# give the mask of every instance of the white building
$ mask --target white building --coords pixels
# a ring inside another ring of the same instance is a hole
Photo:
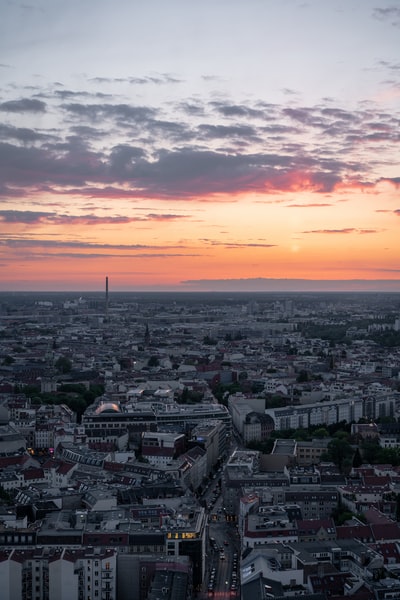
[[[113,549],[85,548],[74,550],[61,548],[44,548],[26,549],[3,549],[1,553],[0,568],[1,592],[0,596],[2,600],[42,600],[46,598],[61,600],[93,600],[97,598],[101,600],[113,600],[117,599],[116,590],[116,560],[117,552]]]

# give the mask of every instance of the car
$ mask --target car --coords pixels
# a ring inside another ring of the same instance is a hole
[[[220,552],[220,559],[223,560],[225,559],[225,556],[224,552]]]
[[[226,540],[224,540],[223,544],[226,546],[230,545],[228,544],[230,543]]]

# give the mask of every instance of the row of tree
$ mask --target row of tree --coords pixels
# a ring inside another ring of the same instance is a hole
[[[269,439],[261,442],[253,441],[248,443],[247,447],[267,454],[271,452],[276,439],[294,439],[298,441],[310,441],[316,438],[331,438],[327,445],[326,452],[321,455],[321,461],[333,462],[343,474],[349,474],[353,466],[358,468],[362,464],[390,464],[394,466],[400,466],[400,448],[381,448],[378,439],[359,440],[350,433],[351,425],[343,421],[324,427],[319,426],[306,429],[292,429],[280,431],[273,431]]]

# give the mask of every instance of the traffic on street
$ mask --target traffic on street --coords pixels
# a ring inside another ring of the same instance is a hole
[[[240,572],[239,567],[240,545],[236,521],[228,520],[223,505],[221,494],[221,478],[222,468],[211,481],[203,496],[208,514],[208,535],[206,547],[206,569],[201,596],[203,598],[234,599],[240,597]]]

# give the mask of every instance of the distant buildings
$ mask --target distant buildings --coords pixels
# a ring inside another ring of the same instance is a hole
[[[223,519],[240,547],[237,572],[239,593],[243,600],[295,597],[326,600],[329,594],[361,600],[389,599],[386,575],[400,574],[400,533],[396,522],[399,470],[389,465],[361,465],[346,477],[331,463],[321,463],[331,438],[320,437],[307,441],[277,439],[270,455],[240,448],[251,442],[267,442],[274,431],[351,423],[355,439],[377,440],[383,448],[398,447],[400,349],[380,347],[368,336],[397,332],[398,305],[392,296],[383,303],[393,322],[381,323],[382,299],[343,297],[256,297],[202,298],[119,296],[111,293],[104,304],[104,295],[82,298],[57,296],[28,305],[16,299],[0,303],[0,485],[5,499],[11,494],[14,504],[0,506],[0,574],[4,599],[159,600],[187,600],[204,589],[208,563],[208,533],[214,518]],[[213,514],[204,491],[213,479],[220,476],[221,507]],[[331,343],[318,334],[324,328],[341,328],[349,335],[345,343]],[[340,502],[357,516],[340,527],[332,521]],[[102,389],[93,401],[90,391]],[[304,333],[308,325],[313,336]]]

